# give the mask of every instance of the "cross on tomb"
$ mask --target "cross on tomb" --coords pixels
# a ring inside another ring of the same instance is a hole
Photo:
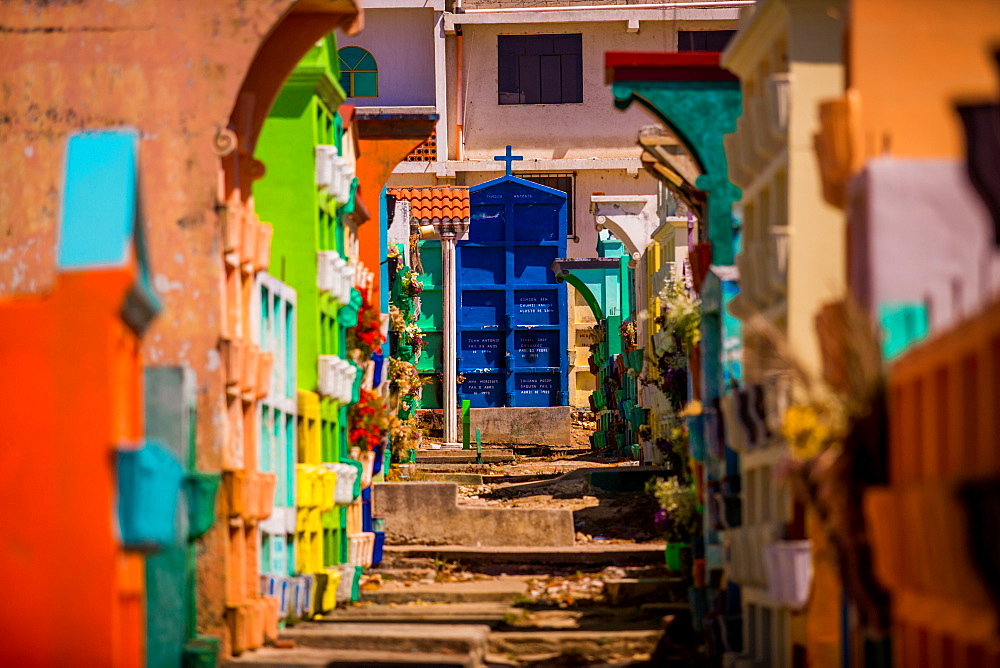
[[[512,176],[512,161],[520,161],[524,159],[523,156],[512,156],[512,145],[506,145],[506,155],[494,156],[494,160],[501,161],[506,163],[506,176]]]

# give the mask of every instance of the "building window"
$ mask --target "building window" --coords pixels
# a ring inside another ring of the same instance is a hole
[[[678,31],[678,52],[722,52],[730,40],[735,34],[736,30],[716,30],[712,31]]]
[[[567,195],[567,237],[575,238],[575,223],[574,219],[575,199],[575,173],[517,173],[519,178],[563,192]]]
[[[498,35],[498,103],[502,105],[519,104],[550,104],[581,103],[583,99],[582,68],[582,34],[548,34],[544,35]]]
[[[339,49],[339,60],[341,73],[340,82],[343,89],[348,97],[378,97],[378,71],[376,62],[371,53],[361,47],[349,46]]]

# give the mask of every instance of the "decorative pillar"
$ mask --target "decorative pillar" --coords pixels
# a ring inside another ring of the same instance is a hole
[[[467,220],[443,219],[433,219],[432,224],[441,241],[442,281],[443,356],[443,380],[444,446],[459,446],[458,437],[457,408],[457,361],[456,340],[457,336],[456,301],[455,242],[467,232],[469,224]]]

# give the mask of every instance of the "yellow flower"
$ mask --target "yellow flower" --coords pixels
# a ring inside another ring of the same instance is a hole
[[[789,407],[785,413],[782,425],[782,432],[791,447],[793,455],[800,459],[812,459],[844,438],[845,431],[840,414],[833,407],[814,404],[796,404]]]

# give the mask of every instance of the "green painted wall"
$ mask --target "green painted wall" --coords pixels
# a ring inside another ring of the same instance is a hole
[[[421,312],[416,322],[423,332],[426,343],[416,367],[425,379],[430,379],[430,383],[424,386],[421,402],[421,408],[441,408],[441,382],[438,376],[443,370],[443,335],[441,250],[439,241],[423,241],[420,245],[420,256],[423,272],[419,277],[424,287],[420,297]]]
[[[254,187],[256,210],[260,218],[274,226],[269,273],[294,288],[297,294],[297,382],[300,389],[316,393],[318,386],[318,355],[334,354],[346,359],[346,329],[341,322],[341,306],[333,297],[317,290],[317,251],[337,250],[344,258],[344,233],[341,216],[352,209],[353,201],[339,208],[333,198],[317,188],[315,176],[315,147],[322,144],[342,146],[343,126],[337,110],[345,97],[338,82],[340,74],[335,36],[330,35],[315,46],[298,65],[283,88],[261,132],[254,155],[266,165],[266,174]],[[328,398],[320,398],[321,459],[325,462],[347,461],[347,408]],[[324,565],[341,564],[347,556],[346,508],[333,508],[323,518]]]
[[[318,376],[316,361],[317,354],[342,354],[343,330],[335,323],[339,304],[327,295],[320,295],[316,281],[316,251],[342,249],[343,233],[335,201],[315,186],[315,146],[321,144],[340,144],[341,122],[335,111],[345,97],[339,86],[335,38],[331,35],[314,47],[299,64],[282,90],[262,130],[255,154],[266,166],[266,175],[254,188],[256,209],[260,218],[275,225],[269,272],[296,290],[298,301],[298,383],[301,390],[316,391]]]

